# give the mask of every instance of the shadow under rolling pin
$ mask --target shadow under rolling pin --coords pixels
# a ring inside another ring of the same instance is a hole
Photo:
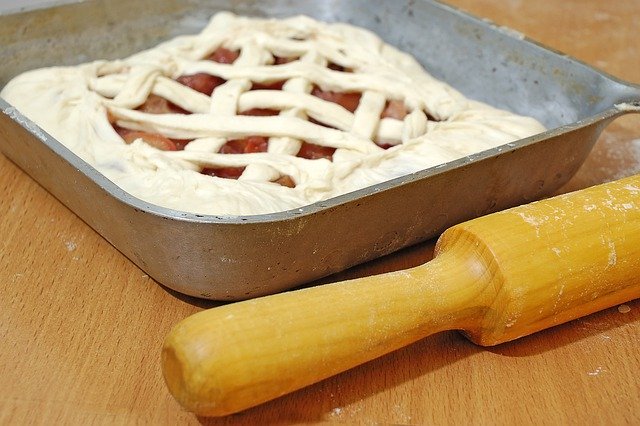
[[[483,346],[496,345],[640,297],[640,179],[640,175],[511,209],[466,222],[449,229],[439,238],[433,261],[411,269],[284,293],[210,309],[194,315],[177,324],[166,338],[162,354],[162,368],[169,390],[184,407],[200,415],[219,416],[234,413],[286,394],[405,346],[431,334],[446,330],[460,330],[473,342]]]

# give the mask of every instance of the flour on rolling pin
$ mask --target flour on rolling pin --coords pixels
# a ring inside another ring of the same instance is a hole
[[[628,305],[624,304],[621,305],[617,307],[619,308],[617,308],[620,313],[625,314],[629,313],[631,310],[631,309]]]
[[[162,356],[164,376],[171,392],[184,407],[201,415],[225,415],[242,410],[316,382],[440,331],[457,329],[479,345],[496,345],[640,297],[640,179],[640,175],[507,210],[457,225],[447,230],[438,240],[433,261],[408,270],[315,287],[224,306],[198,313],[176,325],[165,341]]]

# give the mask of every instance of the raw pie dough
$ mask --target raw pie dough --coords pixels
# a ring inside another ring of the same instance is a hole
[[[532,118],[523,117],[467,99],[455,90],[430,76],[413,58],[388,45],[369,31],[344,24],[325,24],[303,16],[280,20],[239,17],[227,12],[216,15],[199,35],[179,37],[121,61],[99,61],[72,67],[56,67],[30,71],[15,78],[1,91],[0,96],[129,193],[156,205],[194,213],[224,215],[253,215],[293,209],[511,142],[544,131],[543,126]],[[138,139],[127,145],[112,126],[113,122],[124,128],[162,134],[169,138],[194,140],[178,151],[162,151]],[[226,141],[256,135],[268,137],[268,152],[241,154],[222,154],[217,152]],[[209,73],[226,80],[209,97],[175,81],[179,76]],[[338,104],[310,95],[314,86],[332,92],[359,92],[363,95],[354,114]],[[151,114],[135,110],[153,93],[194,114]],[[296,158],[302,141],[337,148],[331,160]],[[238,180],[205,175],[199,172],[206,167],[247,167]],[[221,47],[241,53],[233,64],[223,64],[203,59]],[[388,101],[402,101],[408,113],[404,119],[380,118]],[[279,109],[279,116],[264,117],[235,115],[251,108]],[[250,89],[253,83],[271,83],[286,80],[282,91]],[[289,176],[296,185],[292,188],[273,182],[281,176]],[[291,62],[274,65],[275,58],[300,58]],[[382,141],[393,146],[385,150],[375,143]],[[344,71],[328,68],[335,63]]]

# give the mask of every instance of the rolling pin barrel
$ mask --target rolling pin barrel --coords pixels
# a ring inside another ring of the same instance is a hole
[[[630,178],[523,206],[460,224],[447,230],[437,242],[435,260],[412,269],[286,293],[220,307],[198,313],[177,324],[166,339],[162,355],[164,376],[171,393],[188,409],[202,415],[225,415],[245,409],[311,384],[440,331],[458,329],[479,345],[492,345],[511,340],[640,296],[640,176]]]
[[[518,207],[473,220],[453,227],[443,234],[437,244],[436,253],[445,252],[462,238],[470,239],[485,259],[496,293],[482,321],[464,331],[473,342],[482,345],[496,345],[589,314],[640,296],[640,176],[633,177]]]

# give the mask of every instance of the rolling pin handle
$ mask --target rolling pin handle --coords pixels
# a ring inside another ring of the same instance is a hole
[[[485,289],[492,289],[483,265],[474,257],[473,247],[461,245],[426,264],[412,269],[300,290],[237,303],[201,312],[182,321],[168,334],[162,353],[163,372],[170,391],[184,407],[201,415],[220,416],[237,412],[314,383],[400,348],[439,331],[466,328],[479,321],[493,295],[485,295]]]

